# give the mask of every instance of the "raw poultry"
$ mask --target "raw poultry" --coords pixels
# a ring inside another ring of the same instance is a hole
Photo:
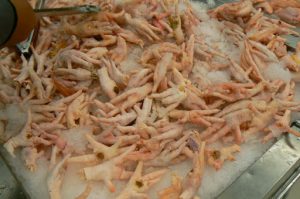
[[[300,102],[294,101],[296,83],[300,81],[300,43],[295,53],[288,52],[283,35],[288,34],[298,35],[293,26],[280,20],[266,17],[263,13],[276,11],[282,18],[297,21],[299,17],[286,16],[278,2],[274,1],[245,0],[228,4],[203,12],[198,12],[191,2],[175,0],[137,0],[116,2],[108,0],[52,0],[47,3],[48,7],[72,6],[89,3],[102,6],[103,12],[92,15],[43,18],[37,44],[31,48],[33,55],[27,59],[5,48],[0,50],[0,139],[9,153],[13,156],[20,150],[26,166],[33,173],[37,168],[36,162],[42,155],[49,160],[49,174],[47,182],[50,197],[54,199],[62,198],[60,191],[66,167],[73,164],[85,165],[78,173],[84,181],[100,181],[104,183],[103,189],[118,193],[117,198],[149,198],[148,194],[151,187],[162,179],[170,166],[185,161],[192,161],[192,166],[183,180],[174,175],[170,187],[163,187],[157,194],[158,198],[173,198],[188,199],[197,198],[205,167],[211,166],[217,170],[221,169],[225,162],[235,160],[235,154],[240,151],[240,145],[251,139],[259,139],[264,143],[286,132],[300,137],[300,133],[289,127],[291,112],[300,110]],[[15,106],[22,116],[21,123],[22,128],[15,132],[10,132],[8,127],[13,124],[10,114],[5,114],[11,109],[11,105]],[[117,190],[115,181],[124,181],[128,184],[122,190]],[[88,184],[86,190],[77,198],[87,198],[92,189]],[[298,9],[297,5],[291,4],[288,9]],[[221,35],[213,34],[214,29]]]

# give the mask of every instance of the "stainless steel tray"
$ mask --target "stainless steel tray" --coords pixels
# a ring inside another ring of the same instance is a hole
[[[218,199],[230,199],[234,198],[245,199],[258,199],[277,198],[275,199],[287,198],[289,191],[291,191],[294,185],[300,186],[296,183],[299,177],[300,169],[299,171],[300,159],[300,139],[292,135],[286,135],[278,141],[257,161],[232,184],[224,192],[219,195]],[[294,198],[290,194],[289,199],[297,199],[300,197]],[[295,129],[299,131],[300,127],[294,126]]]
[[[27,198],[25,194],[24,190],[21,185],[16,179],[12,172],[10,170],[5,161],[0,154],[0,176],[1,174],[0,181],[0,199],[23,199]]]

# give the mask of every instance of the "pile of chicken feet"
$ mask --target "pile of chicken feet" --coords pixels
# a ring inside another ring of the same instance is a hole
[[[89,0],[85,1],[49,0],[46,6],[53,7],[72,6],[89,3],[101,6],[102,10],[99,14],[62,17],[44,17],[41,21],[41,27],[36,47],[31,48],[33,55],[27,59],[5,48],[0,51],[0,139],[9,153],[13,156],[20,151],[25,165],[31,172],[35,172],[38,159],[43,156],[49,158],[49,174],[47,182],[50,197],[54,199],[61,198],[60,191],[66,167],[71,164],[86,165],[77,173],[86,181],[102,181],[111,192],[119,192],[118,199],[139,198],[149,198],[147,192],[151,187],[162,179],[169,166],[185,161],[192,161],[192,166],[183,180],[174,174],[170,187],[164,188],[156,195],[161,199],[174,198],[187,199],[196,198],[201,184],[205,164],[220,170],[225,161],[235,159],[234,154],[240,151],[240,145],[254,138],[266,142],[286,132],[300,137],[300,134],[289,127],[291,112],[300,110],[300,103],[293,101],[296,83],[300,80],[300,43],[295,54],[288,53],[285,41],[280,35],[289,34],[298,35],[293,26],[282,21],[264,16],[264,12],[269,5],[256,0],[247,0],[223,5],[207,12],[206,17],[223,25],[223,33],[231,44],[240,50],[240,54],[237,58],[221,49],[218,43],[209,43],[198,29],[204,21],[189,1],[167,0],[134,0],[117,3],[107,0]],[[6,129],[10,122],[4,112],[11,104],[26,113],[26,120],[21,130],[12,136]],[[284,67],[281,69],[291,75],[289,79],[271,78],[267,74],[268,66],[276,64]],[[225,71],[230,77],[229,81],[216,83],[207,78],[203,70],[207,72]],[[130,53],[137,49],[141,52],[134,60],[139,67],[131,67],[130,62],[126,62]],[[117,190],[114,181],[128,181],[124,190]],[[85,191],[77,198],[87,198],[92,190],[88,185]],[[145,173],[146,168],[152,168],[152,172]],[[129,63],[124,69],[124,63]],[[78,138],[80,142],[74,142]]]

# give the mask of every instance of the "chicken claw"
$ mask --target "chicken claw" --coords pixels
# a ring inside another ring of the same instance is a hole
[[[117,47],[108,53],[112,54],[111,55],[111,59],[115,61],[116,63],[120,63],[126,58],[127,54],[127,45],[125,39],[123,39],[123,38],[119,36],[117,40]]]
[[[182,191],[182,183],[179,177],[174,174],[173,176],[172,174],[172,184],[171,186],[164,189],[158,192],[159,198],[160,199],[178,199]]]
[[[37,159],[41,157],[44,153],[43,151],[38,152],[36,148],[32,147],[27,147],[22,150],[22,156],[25,162],[26,167],[32,172],[34,172],[35,171],[37,167],[36,163]]]
[[[288,23],[292,24],[296,24],[296,25],[300,23],[300,8],[290,7],[285,7],[287,8],[278,9],[280,10],[276,11],[277,17],[278,15],[280,19]]]
[[[167,106],[164,112],[162,113],[161,113],[160,117],[162,117],[165,115],[170,111],[176,108],[182,102],[186,99],[187,95],[184,88],[181,88],[184,86],[174,86],[161,93],[155,93],[150,96],[153,98],[160,99],[162,103],[162,104]]]
[[[208,164],[212,166],[217,170],[219,170],[222,166],[224,162],[224,161],[228,160],[233,161],[235,160],[235,156],[234,158],[233,153],[240,152],[240,146],[239,146],[235,144],[236,145],[234,145],[227,147],[223,147],[222,149],[218,150],[207,149],[206,152],[208,159]]]
[[[263,138],[263,142],[267,142],[268,141],[274,137],[278,137],[279,136],[283,133],[285,132],[290,133],[298,137],[300,137],[300,132],[299,132],[295,130],[290,127],[290,122],[291,112],[290,110],[286,110],[283,116],[275,116],[275,118],[277,121],[272,124],[265,129],[265,131],[270,132]]]
[[[64,170],[63,168],[68,159],[72,155],[68,154],[55,166],[49,174],[47,178],[47,181],[48,191],[51,199],[60,199],[62,198],[60,192],[61,187],[63,180]]]
[[[111,99],[116,97],[119,89],[115,82],[109,77],[108,71],[106,67],[103,67],[97,71],[98,73],[99,81],[101,86],[103,90],[110,99],[111,97]]]
[[[157,40],[157,41],[161,39],[154,33],[154,31],[158,32],[162,31],[160,29],[153,26],[148,23],[145,19],[141,18],[132,18],[132,16],[130,14],[126,13],[125,16],[126,22],[130,25],[139,33],[144,36],[151,41]]]
[[[152,90],[152,92],[156,92],[159,86],[159,85],[165,76],[167,72],[168,67],[171,63],[173,56],[171,53],[166,53],[159,62],[158,62],[154,72],[154,78],[153,76],[154,84]]]
[[[149,198],[145,192],[152,186],[156,183],[159,182],[161,177],[166,173],[167,169],[164,169],[153,172],[142,176],[143,164],[144,163],[140,161],[137,166],[135,171],[133,174],[124,190],[115,198],[118,199],[123,199],[138,198],[142,198],[147,199]]]
[[[193,167],[192,169],[187,175],[183,181],[183,191],[180,196],[179,198],[182,199],[192,199],[196,194],[201,184],[201,183],[203,176],[205,164],[205,142],[200,142],[200,139],[195,140],[198,144],[198,149],[194,152],[193,159]],[[200,149],[199,145],[201,145]]]
[[[112,181],[114,179],[127,179],[131,176],[131,172],[125,170],[120,166],[124,161],[127,155],[134,150],[136,146],[132,145],[131,147],[127,147],[129,148],[123,153],[118,156],[115,157],[98,165],[90,167],[85,167],[83,170],[84,175],[86,180],[102,180],[109,189],[111,192],[115,192],[115,186]]]
[[[14,150],[15,152],[15,149],[21,146],[29,146],[33,144],[31,141],[32,135],[31,131],[32,115],[30,109],[27,114],[27,121],[25,125],[21,131],[17,136],[11,138],[4,144],[4,148],[8,151],[11,156],[15,157]]]

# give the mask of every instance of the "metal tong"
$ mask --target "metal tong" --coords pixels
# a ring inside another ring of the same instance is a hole
[[[84,5],[73,7],[52,8],[43,8],[45,4],[45,0],[39,0],[34,11],[36,13],[37,17],[56,16],[73,15],[77,14],[96,13],[100,11],[100,9],[98,6],[88,5]],[[37,37],[37,35],[39,27],[37,26],[30,34],[28,38],[24,41],[18,44],[17,43],[17,48],[20,53],[26,57],[29,57],[31,54],[30,50],[30,46],[34,41]]]
[[[34,9],[34,12],[40,17],[51,16],[55,16],[72,15],[77,14],[92,13],[96,13],[100,11],[100,9],[98,6],[88,5],[81,5],[83,6],[69,7],[57,8],[53,8],[47,9],[49,8],[41,9]]]

